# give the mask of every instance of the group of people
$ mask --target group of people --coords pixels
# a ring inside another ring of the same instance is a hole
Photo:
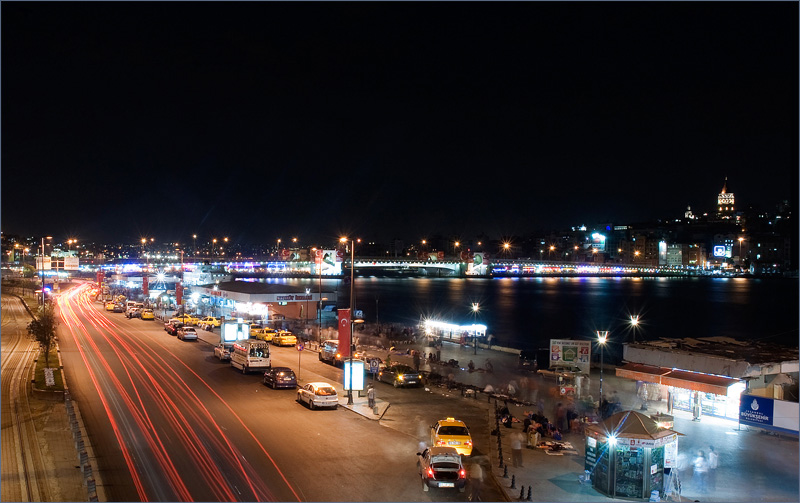
[[[698,491],[702,493],[716,489],[716,471],[718,467],[718,455],[713,446],[708,446],[708,455],[702,450],[698,450],[695,457],[692,462],[693,470],[693,477],[696,482]]]

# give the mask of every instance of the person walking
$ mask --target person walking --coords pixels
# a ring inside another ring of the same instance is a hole
[[[518,431],[511,434],[510,438],[510,442],[512,453],[512,465],[519,468],[523,467],[522,458],[522,453],[523,443],[525,440],[525,435]]]
[[[708,463],[703,451],[699,450],[693,461],[693,467],[694,471],[693,476],[696,482],[698,492],[705,493],[707,488]]]
[[[713,445],[709,445],[708,462],[708,486],[712,491],[716,489],[716,470],[718,466],[718,455],[714,449]]]
[[[373,385],[369,384],[367,396],[368,398],[368,404],[369,408],[373,409],[375,406],[375,391]]]
[[[414,367],[416,372],[419,372],[420,366],[420,356],[418,351],[414,350],[413,355],[413,361]]]
[[[484,474],[482,466],[478,462],[471,464],[470,473],[470,481],[471,491],[468,500],[471,501],[481,501],[480,494],[484,478]]]

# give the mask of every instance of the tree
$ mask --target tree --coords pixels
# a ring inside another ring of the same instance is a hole
[[[28,333],[39,345],[45,357],[45,365],[49,367],[49,353],[56,336],[56,329],[58,325],[58,320],[56,316],[52,305],[46,304],[39,308],[37,317],[27,325],[27,329]]]

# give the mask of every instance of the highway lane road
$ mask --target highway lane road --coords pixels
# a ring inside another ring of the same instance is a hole
[[[378,394],[394,404],[383,421],[372,421],[345,409],[312,411],[294,401],[297,394],[290,390],[272,390],[262,385],[260,375],[245,375],[213,357],[212,347],[202,342],[184,342],[165,333],[161,323],[131,319],[103,311],[100,303],[92,303],[82,287],[63,294],[59,299],[62,314],[61,347],[73,399],[79,401],[110,500],[205,501],[401,501],[464,500],[466,495],[455,492],[422,492],[416,467],[417,442],[427,439],[427,427],[438,418],[455,414],[458,403],[416,389],[400,390],[378,383]],[[341,390],[341,370],[318,362],[314,353],[301,355],[300,382],[325,379]],[[272,348],[273,364],[297,368],[297,351],[293,348]],[[470,417],[487,427],[486,412],[468,408]],[[399,407],[406,400],[409,407]]]

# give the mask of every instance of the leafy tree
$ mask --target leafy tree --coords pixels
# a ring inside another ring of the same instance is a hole
[[[56,336],[56,329],[58,325],[58,320],[55,314],[55,311],[52,305],[46,304],[39,308],[36,318],[29,323],[27,327],[28,334],[37,342],[45,356],[45,365],[49,367],[49,353]]]

